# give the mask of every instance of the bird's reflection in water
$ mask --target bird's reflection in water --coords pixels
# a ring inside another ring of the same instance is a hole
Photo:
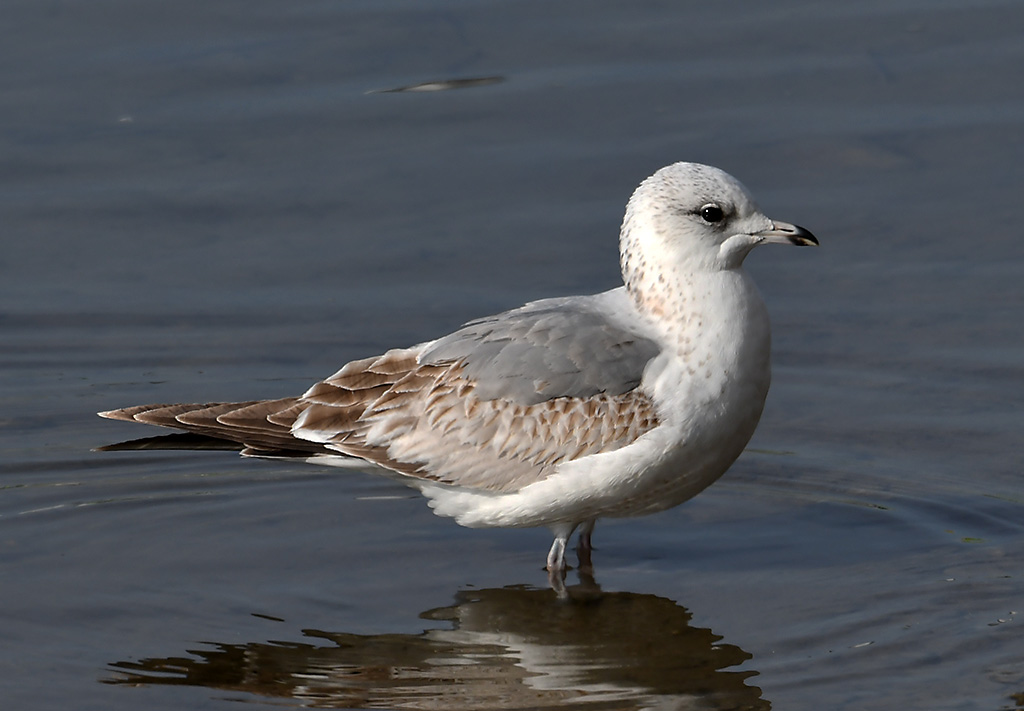
[[[288,697],[314,708],[498,709],[558,707],[569,701],[601,709],[771,709],[758,688],[745,683],[756,671],[727,671],[752,657],[705,628],[692,627],[688,610],[667,599],[645,594],[601,592],[594,584],[571,586],[562,600],[553,590],[510,588],[459,592],[454,605],[422,613],[425,619],[450,622],[451,629],[433,629],[414,634],[359,635],[304,629],[308,641],[217,644],[179,656],[112,663],[113,676],[103,681],[113,684],[188,685],[245,692],[266,697]]]

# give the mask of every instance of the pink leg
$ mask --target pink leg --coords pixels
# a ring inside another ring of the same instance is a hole
[[[592,573],[593,569],[591,557],[592,549],[591,535],[597,520],[591,520],[583,523],[580,527],[577,546],[577,555],[581,572]]]

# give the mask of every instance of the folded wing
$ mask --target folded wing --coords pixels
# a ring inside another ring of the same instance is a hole
[[[360,458],[408,476],[497,493],[513,491],[550,475],[561,462],[626,446],[659,423],[652,401],[639,387],[646,365],[660,351],[655,342],[616,323],[593,297],[546,300],[471,323],[452,334],[431,343],[349,363],[298,398],[240,403],[147,406],[107,412],[104,416],[171,427],[238,442],[260,454],[277,450],[339,454]]]

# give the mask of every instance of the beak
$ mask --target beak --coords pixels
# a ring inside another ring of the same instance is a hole
[[[811,232],[799,226],[779,221],[773,221],[771,229],[759,231],[753,235],[760,238],[761,242],[768,243],[788,244],[800,246],[818,246],[819,242]]]

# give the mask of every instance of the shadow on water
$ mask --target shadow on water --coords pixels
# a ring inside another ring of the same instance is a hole
[[[572,700],[592,708],[627,709],[771,709],[760,690],[745,683],[756,671],[728,671],[750,659],[751,655],[705,628],[690,626],[691,614],[673,601],[652,595],[622,592],[604,593],[590,579],[568,588],[568,598],[559,601],[554,591],[520,587],[458,592],[454,605],[422,612],[422,619],[448,623],[451,628],[426,630],[413,634],[362,635],[303,629],[304,642],[209,643],[212,649],[188,650],[185,655],[111,663],[114,675],[102,681],[108,684],[193,686],[250,693],[264,697],[294,699],[319,708],[379,707],[468,709],[553,708]]]

